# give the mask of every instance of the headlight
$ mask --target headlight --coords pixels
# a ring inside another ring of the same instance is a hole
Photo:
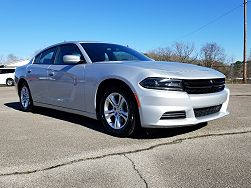
[[[149,77],[140,82],[140,85],[145,88],[150,89],[166,90],[173,91],[183,91],[182,80],[176,79],[163,78],[155,77]]]

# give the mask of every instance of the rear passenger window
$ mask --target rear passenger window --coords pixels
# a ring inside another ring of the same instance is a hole
[[[57,49],[58,48],[53,48],[49,49],[41,53],[37,56],[36,57],[34,61],[35,64],[53,64],[54,62],[55,57]]]
[[[60,46],[59,52],[56,60],[55,64],[64,64],[63,60],[63,56],[66,55],[75,55],[80,57],[80,59],[83,59],[82,53],[80,51],[78,47],[74,44],[66,44],[68,45],[64,45]]]

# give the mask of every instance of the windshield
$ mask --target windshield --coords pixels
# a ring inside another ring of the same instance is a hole
[[[82,46],[93,63],[94,62],[113,61],[149,61],[150,59],[142,54],[134,50],[124,46],[114,44],[100,43],[81,43]]]

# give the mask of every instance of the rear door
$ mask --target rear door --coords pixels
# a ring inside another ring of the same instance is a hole
[[[81,63],[82,64],[65,64],[63,60],[63,55],[76,55],[83,59],[84,59],[77,45],[73,44],[67,44],[59,46],[59,50],[54,64],[48,67],[49,85],[48,95],[49,97],[49,103],[57,106],[77,110],[84,111],[84,72],[85,64]]]
[[[48,85],[48,81],[50,78],[48,76],[48,67],[54,63],[55,58],[57,51],[57,49],[58,48],[54,47],[49,49],[42,52],[36,56],[34,61],[33,64],[29,65],[27,68],[27,79],[30,90],[34,101],[37,102],[49,104],[48,97],[48,91],[49,87]]]

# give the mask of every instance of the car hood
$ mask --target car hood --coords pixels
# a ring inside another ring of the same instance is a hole
[[[173,77],[174,78],[176,77],[189,79],[206,78],[224,78],[225,76],[221,73],[213,69],[196,65],[192,64],[175,62],[152,61],[142,61],[134,62],[130,61],[132,62],[123,62],[122,64],[129,66],[133,66],[136,68],[140,68],[145,70],[149,70],[150,72],[155,73],[162,75],[168,75]]]
[[[209,68],[191,64],[177,62],[173,62],[155,61],[129,61],[123,61],[125,62],[121,62],[121,63],[126,65],[138,67],[146,69],[155,70],[161,70],[169,72],[183,72],[200,71],[208,71],[212,69],[209,69]]]

